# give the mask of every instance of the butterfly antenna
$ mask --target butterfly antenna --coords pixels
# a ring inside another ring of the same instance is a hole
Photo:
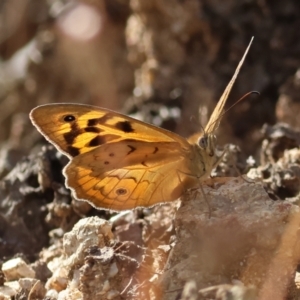
[[[240,102],[245,99],[249,96],[253,94],[255,94],[259,96],[260,96],[260,93],[257,91],[251,91],[247,93],[239,99],[232,105],[227,109],[224,112],[221,117],[235,106]]]
[[[193,114],[190,118],[190,121],[193,122],[197,119],[195,117]],[[205,133],[205,129],[204,128],[201,123],[200,125],[201,129],[203,133]],[[199,125],[198,122],[197,125]]]
[[[247,93],[239,99],[227,109],[212,123],[212,125],[217,122],[221,120],[219,119],[222,119],[225,114],[239,103],[243,100],[247,98],[249,96],[253,94],[259,95],[261,94],[257,91],[251,91]]]

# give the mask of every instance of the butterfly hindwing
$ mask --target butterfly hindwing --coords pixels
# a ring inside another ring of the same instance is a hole
[[[96,207],[100,207],[113,210],[129,209],[135,207],[151,206],[163,202],[171,201],[176,199],[183,193],[185,176],[183,174],[188,171],[184,163],[185,158],[177,143],[169,143],[163,142],[153,143],[137,141],[126,141],[107,144],[97,148],[88,153],[85,153],[74,158],[67,166],[64,171],[67,186],[73,191],[74,196],[78,199],[84,199],[89,201]]]

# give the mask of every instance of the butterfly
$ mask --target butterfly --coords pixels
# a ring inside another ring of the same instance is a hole
[[[160,203],[168,202],[178,199],[187,189],[195,187],[210,175],[211,171],[219,163],[220,159],[216,152],[216,138],[215,134],[221,119],[225,103],[251,45],[253,38],[252,38],[235,72],[215,108],[204,130],[203,134],[195,138],[186,139],[172,132],[143,122],[107,109],[86,105],[61,103],[38,106],[31,111],[30,116],[32,123],[45,138],[70,159],[63,171],[66,181],[66,185],[76,199],[87,201],[96,208],[117,211],[132,209],[138,207],[150,207]]]

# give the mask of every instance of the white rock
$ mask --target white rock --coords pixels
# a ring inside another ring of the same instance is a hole
[[[25,262],[22,258],[15,258],[5,262],[2,266],[2,270],[5,275],[7,280],[10,281],[18,279],[27,277],[28,278],[33,278],[35,277],[35,273],[33,269],[27,264]]]

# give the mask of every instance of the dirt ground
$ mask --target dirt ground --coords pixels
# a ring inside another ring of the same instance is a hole
[[[274,1],[136,0],[89,0],[83,1],[5,0],[0,7],[0,231],[0,252],[1,264],[0,299],[226,299],[300,299],[298,266],[300,258],[299,236],[300,130],[300,2],[296,0]],[[30,121],[29,112],[38,105],[58,102],[90,104],[114,110],[175,132],[185,137],[201,132],[253,35],[254,41],[226,105],[227,109],[248,92],[258,91],[260,95],[252,94],[225,113],[217,134],[218,146],[230,148],[211,178],[198,189],[188,191],[181,199],[170,204],[118,213],[95,209],[87,203],[73,199],[65,186],[62,170],[69,160],[43,138]]]

